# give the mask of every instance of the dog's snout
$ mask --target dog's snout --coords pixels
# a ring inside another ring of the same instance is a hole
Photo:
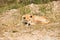
[[[30,26],[30,23],[27,25]]]
[[[27,21],[23,21],[22,23],[24,24],[28,24]]]
[[[27,22],[24,22],[24,24],[27,24]]]

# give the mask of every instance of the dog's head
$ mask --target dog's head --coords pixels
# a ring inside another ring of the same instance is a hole
[[[25,14],[27,15],[23,15],[22,17],[22,20],[29,21],[33,18],[33,15]]]
[[[27,15],[23,15],[22,18],[22,22],[26,25],[31,25],[32,23],[31,19],[32,20],[33,19],[33,15],[29,14],[25,14]]]

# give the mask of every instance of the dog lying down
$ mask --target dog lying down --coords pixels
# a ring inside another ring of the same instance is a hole
[[[28,26],[32,25],[41,24],[48,24],[50,22],[46,17],[42,16],[38,16],[29,14],[26,14],[22,16],[22,23]]]

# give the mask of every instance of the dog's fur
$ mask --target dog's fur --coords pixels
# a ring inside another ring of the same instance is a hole
[[[38,16],[29,14],[26,14],[22,16],[22,22],[30,25],[34,25],[39,23],[42,24],[48,24],[49,22],[49,21],[46,17],[42,16]]]

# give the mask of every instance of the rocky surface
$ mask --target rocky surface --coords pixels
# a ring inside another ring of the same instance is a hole
[[[50,18],[51,19],[51,23],[47,24],[47,25],[40,25],[40,24],[34,26],[27,27],[21,23],[21,14],[20,14],[20,10],[17,9],[11,9],[11,10],[9,10],[3,13],[3,15],[1,15],[1,17],[0,17],[0,40],[60,40],[60,25],[59,24],[60,24],[60,19],[59,18],[60,17],[60,14],[59,13],[55,13],[56,11],[53,11],[53,13],[50,14],[46,14],[46,16],[48,16],[48,18]],[[33,8],[34,8],[32,11],[32,12],[37,12],[39,10],[38,5],[32,4],[31,5],[34,5]],[[53,9],[55,9],[55,7],[54,8],[52,7]],[[36,9],[34,7],[37,7]],[[52,22],[53,20],[54,22]],[[53,16],[54,13],[54,16]],[[28,6],[27,6],[28,7]],[[34,11],[35,10],[35,11]],[[58,11],[58,10],[57,10]],[[55,17],[56,16],[56,17]],[[53,18],[52,18],[53,17]]]

